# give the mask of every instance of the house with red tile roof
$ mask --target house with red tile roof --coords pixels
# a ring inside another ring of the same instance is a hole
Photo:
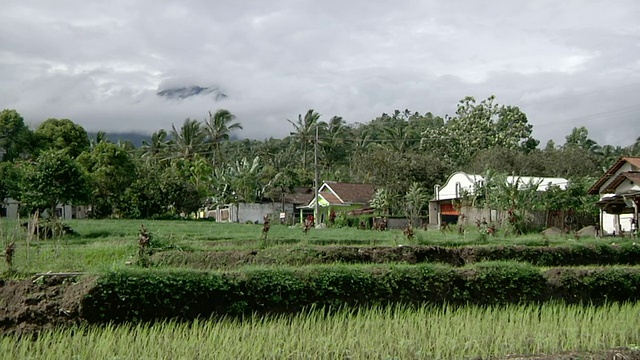
[[[317,200],[320,209],[320,223],[325,221],[329,216],[331,211],[340,212],[344,212],[368,207],[375,194],[376,186],[371,184],[349,183],[330,181],[325,181],[318,190],[318,196],[312,198],[306,208],[310,209],[314,208]]]
[[[604,232],[619,234],[623,232],[636,231],[638,228],[638,209],[640,206],[640,157],[620,157],[589,189],[588,193],[594,195],[600,195],[600,200],[596,203],[600,209],[600,223]]]

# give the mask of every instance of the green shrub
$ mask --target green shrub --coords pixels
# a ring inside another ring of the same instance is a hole
[[[192,319],[199,317],[298,312],[311,307],[335,308],[369,306],[380,304],[441,304],[462,305],[471,303],[480,305],[534,303],[553,300],[574,303],[594,303],[640,301],[640,271],[632,269],[553,269],[543,273],[531,265],[508,262],[491,262],[460,268],[431,264],[382,266],[364,266],[342,265],[327,267],[281,268],[256,269],[243,272],[213,273],[180,271],[134,270],[111,272],[100,278],[97,284],[83,300],[82,316],[90,322],[102,322],[145,321],[168,318]]]

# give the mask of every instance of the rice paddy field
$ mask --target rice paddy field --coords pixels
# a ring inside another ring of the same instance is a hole
[[[575,350],[594,351],[610,348],[614,344],[634,347],[640,333],[637,323],[629,320],[640,318],[640,304],[609,305],[597,308],[551,304],[542,306],[468,307],[455,310],[447,307],[410,309],[396,307],[376,308],[360,311],[342,311],[329,316],[317,311],[290,316],[252,317],[243,320],[231,319],[214,321],[198,320],[188,323],[169,322],[118,326],[86,327],[43,332],[36,340],[17,340],[11,337],[0,338],[4,359],[428,359],[501,358],[508,355],[529,354],[556,354]]]
[[[295,313],[245,315],[241,317],[203,318],[188,321],[173,319],[159,321],[91,324],[82,322],[67,326],[46,326],[38,331],[0,335],[0,358],[5,359],[570,359],[640,359],[640,302],[608,302],[598,305],[561,303],[472,305],[425,304],[416,306],[395,304],[331,310],[311,307]],[[261,239],[262,225],[224,224],[200,221],[75,220],[67,223],[78,233],[53,240],[29,239],[16,221],[0,223],[3,248],[15,240],[16,248],[11,271],[2,263],[2,283],[21,280],[32,283],[40,279],[37,274],[75,272],[97,277],[107,272],[136,268],[140,225],[151,232],[153,253],[150,257],[150,270],[190,270],[212,272],[310,268],[311,272],[334,267],[357,268],[368,262],[379,262],[381,267],[414,266],[416,258],[397,251],[402,248],[438,247],[438,252],[460,250],[465,254],[471,251],[474,257],[484,248],[505,249],[515,246],[519,249],[547,251],[557,247],[584,247],[605,246],[635,250],[635,238],[576,238],[571,235],[479,236],[474,227],[462,234],[419,229],[414,239],[407,239],[400,230],[377,231],[348,228],[312,229],[307,235],[298,227],[273,225],[266,240]],[[583,260],[582,268],[637,270],[637,263],[590,264]],[[550,266],[535,265],[542,273]],[[10,301],[0,298],[0,309]]]

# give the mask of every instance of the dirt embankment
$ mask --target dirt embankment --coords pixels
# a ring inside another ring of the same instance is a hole
[[[83,297],[92,289],[95,283],[94,277],[43,276],[27,280],[0,280],[0,336],[9,334],[24,335],[32,334],[42,330],[58,327],[81,324],[85,322],[81,315],[82,311],[81,305]],[[594,352],[571,352],[559,354],[535,355],[508,355],[503,359],[514,360],[572,360],[576,359],[609,360],[640,360],[640,350],[623,348]]]
[[[82,299],[93,286],[95,279],[91,277],[47,276],[41,276],[26,280],[0,280],[0,334],[24,334],[59,326],[64,326],[82,323],[81,310]]]

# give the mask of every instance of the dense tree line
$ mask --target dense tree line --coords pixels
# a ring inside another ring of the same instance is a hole
[[[459,103],[455,115],[443,117],[428,113],[395,110],[364,123],[348,124],[342,117],[334,116],[327,119],[312,108],[291,121],[291,134],[281,139],[271,138],[260,140],[231,140],[231,133],[242,131],[242,126],[229,111],[221,109],[201,119],[188,119],[168,130],[158,129],[138,149],[129,142],[113,141],[102,131],[90,139],[83,127],[67,119],[47,119],[34,130],[30,129],[16,110],[3,110],[0,115],[0,200],[9,197],[20,200],[24,212],[48,209],[59,203],[90,204],[92,216],[142,218],[193,212],[205,205],[266,200],[279,201],[297,186],[313,187],[315,134],[317,128],[319,165],[322,179],[375,184],[381,189],[385,206],[391,211],[403,211],[411,199],[411,216],[415,216],[416,205],[429,197],[434,185],[443,183],[451,172],[459,170],[475,173],[495,172],[515,175],[564,177],[574,179],[599,176],[620,155],[640,155],[640,139],[630,146],[600,145],[590,138],[586,127],[575,127],[561,146],[549,141],[543,149],[532,135],[533,128],[520,108],[496,104],[494,96],[480,102],[467,96]]]

